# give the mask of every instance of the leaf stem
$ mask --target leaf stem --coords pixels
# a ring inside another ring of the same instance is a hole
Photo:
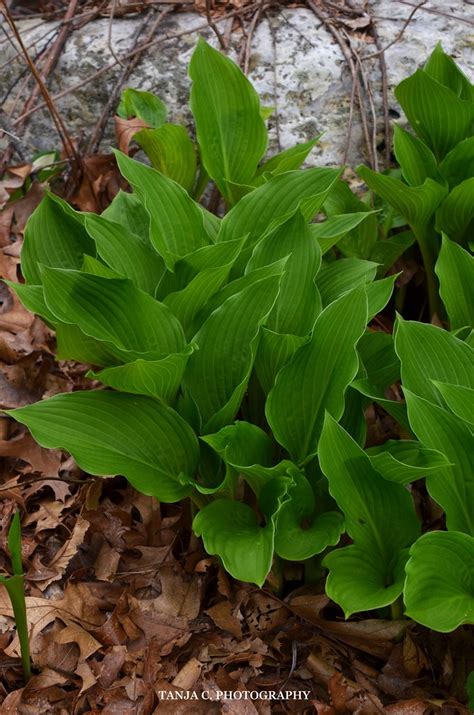
[[[390,606],[391,616],[392,620],[402,620],[404,616],[404,607],[403,598],[401,594]]]
[[[24,575],[17,574],[5,580],[4,584],[7,589],[12,605],[20,646],[22,665],[25,684],[31,678],[31,666],[29,642],[28,625],[26,611],[26,606],[24,588]]]

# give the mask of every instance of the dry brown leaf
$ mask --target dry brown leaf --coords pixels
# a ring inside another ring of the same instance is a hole
[[[241,623],[232,611],[230,601],[222,601],[205,611],[219,628],[229,632],[237,638],[242,638],[242,630]]]
[[[173,685],[184,690],[191,690],[197,681],[201,673],[202,665],[197,658],[191,658],[181,669],[175,677],[172,682]]]
[[[91,524],[81,516],[77,517],[71,536],[58,551],[48,565],[49,569],[54,570],[56,576],[47,578],[43,583],[37,585],[43,590],[53,582],[59,580],[68,566],[71,560],[75,555],[79,547],[83,542],[84,536]]]

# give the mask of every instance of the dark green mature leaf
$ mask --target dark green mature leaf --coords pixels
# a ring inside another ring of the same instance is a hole
[[[419,535],[420,529],[411,496],[403,486],[383,479],[372,466],[369,457],[333,418],[327,413],[319,445],[319,459],[321,467],[329,482],[329,490],[344,514],[346,532],[355,541],[352,545],[331,552],[322,562],[329,568],[326,590],[329,596],[344,609],[346,618],[355,612],[387,606],[395,601],[403,590],[404,567],[408,554],[408,548]]]
[[[291,334],[280,334],[263,327],[255,361],[255,367],[259,382],[266,395],[273,387],[277,375],[280,369],[289,362],[291,358],[296,351],[303,343],[307,341],[307,337],[303,337]]]
[[[441,394],[445,403],[452,412],[466,422],[474,425],[474,389],[463,386],[434,381],[435,386]]]
[[[368,302],[368,321],[370,321],[379,313],[384,309],[391,298],[396,280],[400,274],[394,274],[377,281],[375,281],[366,285],[366,290]]]
[[[441,84],[424,71],[418,70],[408,78],[399,83],[395,90],[395,94],[413,128],[421,139],[426,142],[440,161],[457,143],[472,135],[472,123],[474,119],[474,102],[459,98],[455,92]]]
[[[261,185],[264,181],[264,174],[278,175],[285,172],[299,169],[317,142],[319,138],[318,136],[310,141],[293,146],[276,154],[262,164],[257,170],[252,183],[255,186]]]
[[[330,220],[337,217],[352,213],[367,214],[360,224],[351,229],[347,235],[338,242],[338,248],[344,256],[363,259],[368,259],[372,250],[378,239],[379,229],[376,214],[352,192],[348,184],[342,180],[337,182],[325,202],[324,210]]]
[[[323,263],[316,279],[316,284],[320,292],[322,301],[325,307],[349,290],[359,285],[369,284],[375,277],[377,270],[377,264],[372,262],[353,258],[347,258],[329,263]]]
[[[453,59],[443,51],[441,43],[439,41],[424,66],[424,71],[431,77],[444,86],[452,90],[460,98],[474,101],[474,87]]]
[[[134,134],[134,139],[147,155],[153,167],[182,186],[190,194],[194,186],[196,175],[196,150],[186,130],[183,126],[172,124],[165,124],[156,129],[144,129]]]
[[[440,183],[444,183],[438,169],[436,158],[431,150],[425,143],[396,124],[394,127],[394,151],[397,161],[401,168],[404,179],[410,186],[419,186],[423,184],[428,177]]]
[[[379,264],[378,275],[384,275],[392,267],[395,262],[415,241],[415,237],[412,231],[406,231],[396,234],[387,239],[382,240],[375,243],[368,257],[370,260]]]
[[[395,383],[400,380],[400,361],[395,351],[394,343],[392,335],[384,332],[369,330],[362,337],[358,343],[357,350],[361,360],[364,371],[372,384],[385,388]]]
[[[43,319],[52,326],[57,322],[57,319],[47,306],[44,299],[44,293],[43,286],[37,286],[19,283],[3,279],[3,282],[7,284],[11,290],[15,292],[21,302],[30,312],[34,313]]]
[[[256,245],[246,269],[247,274],[256,269],[270,265],[279,260],[289,256],[285,266],[285,272],[282,278],[279,295],[274,307],[267,321],[267,327],[279,333],[290,333],[303,336],[310,332],[321,309],[321,298],[314,282],[321,263],[321,252],[318,244],[314,239],[301,212],[297,211],[290,218]]]
[[[260,113],[260,102],[256,91],[237,65],[201,39],[194,52],[189,67],[189,72],[192,82],[190,105],[195,119],[197,135],[204,165],[209,175],[215,182],[222,194],[230,203],[234,202],[233,190],[228,187],[227,181],[239,184],[249,184],[255,175],[258,163],[265,151],[267,144],[267,131]]]
[[[195,337],[198,349],[189,360],[184,382],[200,412],[204,433],[216,431],[233,420],[241,403],[254,362],[260,326],[271,310],[278,294],[281,272],[259,281],[227,299],[220,307],[211,314]]]
[[[125,119],[137,117],[146,122],[149,126],[154,128],[159,127],[166,121],[167,111],[166,105],[155,95],[146,91],[142,91],[131,88],[127,88],[122,93],[119,106],[117,110],[118,116]]]
[[[404,485],[408,484],[429,474],[450,465],[449,460],[439,451],[426,448],[418,442],[413,440],[389,440],[382,445],[370,448],[365,451],[369,455],[373,467],[386,479]]]
[[[102,217],[119,224],[125,229],[134,234],[139,236],[145,243],[150,243],[150,217],[145,207],[137,195],[120,190],[106,209],[101,214]]]
[[[438,276],[440,284],[440,294],[448,314],[452,331],[466,326],[474,327],[474,257],[456,243],[443,236],[442,244],[435,270]]]
[[[474,451],[474,437],[468,424],[446,410],[416,395],[404,387],[405,398],[407,402],[409,419],[413,431],[419,440],[428,448],[438,450],[445,455],[453,466],[427,476],[426,482],[428,490],[433,499],[445,510],[447,529],[461,531],[474,535],[474,474],[472,462],[472,455]]]
[[[197,438],[186,422],[171,408],[156,400],[117,392],[97,392],[87,391],[60,395],[7,413],[28,427],[37,442],[44,447],[52,449],[62,448],[71,453],[80,467],[89,473],[102,476],[122,474],[142,493],[155,496],[163,502],[176,502],[190,494],[190,487],[182,485],[179,480],[182,474],[192,478],[196,471],[199,455]]]
[[[80,268],[84,254],[95,255],[96,251],[94,243],[83,226],[83,220],[82,216],[61,199],[53,194],[47,194],[29,218],[25,230],[25,236],[21,254],[21,260],[22,272],[27,282],[38,286],[42,282],[40,265],[62,268]]]
[[[395,348],[401,363],[402,385],[418,395],[436,404],[443,404],[440,396],[434,385],[433,380],[474,388],[474,350],[464,342],[446,331],[432,325],[419,323],[414,321],[405,321],[398,315],[396,326],[395,339]]]
[[[338,420],[344,412],[344,393],[357,373],[358,359],[355,347],[365,329],[367,318],[367,300],[364,288],[358,287],[347,293],[327,307],[319,316],[315,324],[311,340],[298,349],[290,362],[280,370],[274,386],[267,397],[266,416],[275,437],[280,444],[286,448],[295,462],[300,463],[315,455],[326,409]]]
[[[360,211],[358,212],[332,216],[322,223],[309,224],[309,228],[314,238],[316,238],[320,246],[323,255],[341,240],[345,236],[356,228],[370,217],[374,217],[374,213],[369,211]]]
[[[107,264],[112,269],[123,276],[129,278],[137,287],[154,296],[157,286],[165,270],[165,266],[162,258],[152,247],[148,245],[138,236],[119,224],[106,219],[102,216],[90,215],[85,219],[85,228],[95,243],[99,255]]]
[[[210,240],[205,230],[203,212],[197,203],[193,201],[182,187],[156,170],[130,158],[120,152],[115,152],[120,171],[134,189],[150,215],[150,238],[153,245],[163,258],[168,268],[172,268],[178,257],[182,257],[196,249],[209,244]]]
[[[442,175],[447,181],[451,189],[463,181],[474,176],[474,136],[458,143],[445,157],[439,167]]]
[[[407,615],[428,628],[443,632],[451,632],[463,624],[474,624],[474,538],[464,533],[435,531],[422,535],[410,550],[410,557],[406,566],[407,575],[404,596]]]
[[[351,386],[361,394],[378,404],[402,426],[406,432],[411,433],[410,425],[408,420],[406,407],[405,403],[397,400],[387,398],[383,388],[370,382],[370,379],[360,378],[352,382]]]
[[[180,352],[185,346],[185,338],[181,325],[168,308],[137,288],[127,279],[106,278],[71,270],[43,268],[44,295],[47,307],[62,322],[75,324],[88,336],[104,342],[117,358],[127,361],[146,356],[150,359],[158,359],[170,353]]]
[[[221,558],[225,568],[234,578],[255,583],[261,588],[271,568],[274,544],[275,522],[279,511],[286,498],[286,494],[291,480],[284,477],[276,477],[273,481],[265,486],[260,497],[260,509],[266,520],[264,527],[260,525],[255,511],[243,503],[227,499],[218,499],[207,505],[198,513],[193,522],[193,530],[197,536],[202,536],[206,551],[211,555],[216,554]]]
[[[436,213],[436,227],[438,231],[446,233],[450,238],[458,243],[465,245],[472,237],[474,226],[474,176],[456,185],[439,207]]]
[[[56,335],[56,358],[59,360],[72,360],[96,366],[106,366],[117,365],[125,359],[130,359],[129,354],[120,353],[116,348],[101,340],[95,339],[85,334],[76,324],[56,323],[55,327]]]

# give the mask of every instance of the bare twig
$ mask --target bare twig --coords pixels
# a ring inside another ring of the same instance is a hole
[[[361,58],[363,61],[380,56],[382,54],[388,49],[398,42],[400,41],[409,25],[417,11],[421,8],[426,4],[427,0],[421,0],[414,8],[407,18],[399,32],[392,41],[382,48],[378,49],[376,52],[366,55]]]
[[[275,110],[274,114],[275,118],[275,131],[278,148],[280,152],[282,148],[281,142],[279,118],[278,86],[277,75],[277,44],[275,31],[267,14],[266,14],[268,25],[270,32],[272,41],[273,59],[272,66],[273,64],[273,85],[275,105]]]
[[[388,101],[388,78],[384,51],[380,51],[382,49],[375,21],[372,18],[372,31],[375,43],[379,51],[378,59],[380,68],[382,91],[382,102],[384,122],[384,128],[385,144],[384,148],[385,168],[389,168],[391,161],[391,131]]]
[[[256,28],[261,18],[264,7],[264,2],[261,0],[259,3],[258,8],[251,21],[249,27],[247,34],[244,51],[243,64],[243,70],[245,74],[248,74],[250,65],[251,47],[253,37]]]
[[[467,24],[474,27],[474,21],[469,20],[463,17],[446,12],[444,12],[436,8],[426,7],[422,7],[423,11],[445,17],[451,20],[456,20]],[[406,0],[396,0],[405,5],[413,7],[418,7],[413,3]]]
[[[110,52],[113,57],[117,62],[119,64],[124,68],[124,64],[120,58],[118,57],[113,48],[113,41],[112,37],[113,33],[113,23],[115,12],[116,0],[112,0],[111,8],[108,26],[108,37],[107,42]]]
[[[227,51],[227,46],[223,36],[214,21],[212,17],[211,11],[212,7],[212,0],[205,0],[205,10],[208,23],[211,28],[215,34],[221,47],[225,51]]]

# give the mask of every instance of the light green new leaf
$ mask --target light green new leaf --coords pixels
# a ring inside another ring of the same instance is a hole
[[[442,395],[444,401],[452,412],[466,422],[474,425],[474,389],[462,386],[445,383],[437,381],[433,381],[436,387]]]
[[[446,156],[440,165],[440,172],[449,184],[450,190],[463,181],[474,176],[474,136],[458,143]]]
[[[436,450],[426,448],[418,442],[413,440],[389,440],[382,445],[370,448],[365,451],[369,455],[373,467],[386,479],[404,485],[408,484],[429,474],[450,465],[449,461],[443,454]]]
[[[130,158],[117,150],[115,154],[120,171],[134,189],[150,215],[150,240],[167,265],[171,269],[177,257],[181,257],[196,249],[209,244],[210,240],[205,230],[203,213],[197,203],[193,201],[181,186],[156,170]]]
[[[474,624],[474,538],[464,533],[435,531],[427,533],[420,537],[410,550],[410,557],[406,566],[406,580],[404,595],[407,616],[433,630],[443,632],[451,632],[463,624]]]
[[[440,294],[448,314],[452,330],[468,326],[474,328],[474,257],[456,243],[443,236],[441,248],[435,268],[440,284]]]
[[[191,344],[186,349],[179,353],[173,353],[159,360],[148,360],[138,359],[123,365],[107,368],[98,372],[88,371],[87,376],[100,381],[104,384],[119,391],[148,396],[159,399],[168,404],[173,404],[182,380],[189,357],[193,351]]]
[[[257,584],[261,588],[272,566],[274,543],[275,521],[285,499],[288,487],[291,483],[290,479],[283,477],[277,477],[262,490],[260,501],[260,508],[266,519],[265,525],[261,526],[254,510],[246,504],[228,499],[218,499],[207,505],[198,513],[193,522],[193,530],[197,536],[202,536],[207,553],[219,556],[228,572],[236,579]]]
[[[436,213],[436,227],[439,232],[444,232],[454,241],[463,245],[467,245],[468,241],[472,239],[474,227],[474,176],[455,186],[439,207]]]
[[[17,296],[26,309],[42,318],[53,327],[57,319],[47,306],[44,299],[44,295],[43,286],[35,286],[2,279]]]
[[[297,211],[290,218],[256,245],[246,269],[247,274],[259,268],[270,265],[279,260],[289,256],[285,266],[285,272],[282,278],[279,295],[274,307],[267,321],[267,327],[279,333],[303,336],[310,332],[321,309],[321,298],[314,282],[321,263],[321,252],[318,244],[313,238],[301,211]]]
[[[277,375],[280,369],[289,362],[291,358],[296,351],[303,343],[307,341],[307,337],[303,337],[291,334],[280,334],[263,327],[261,330],[261,335],[255,362],[255,368],[259,382],[265,394],[269,393],[273,386]]]
[[[321,223],[310,224],[309,228],[314,238],[317,239],[323,255],[329,250],[351,231],[357,227],[369,217],[374,216],[374,212],[366,211],[360,211],[358,212],[332,216]]]
[[[42,446],[51,449],[64,449],[70,453],[82,469],[91,474],[104,476],[122,474],[141,492],[153,496],[164,502],[175,502],[189,495],[190,488],[179,483],[180,474],[192,478],[196,471],[199,455],[197,438],[186,422],[171,408],[156,400],[117,392],[86,391],[59,395],[35,404],[9,411],[9,415],[28,427],[36,441]]]
[[[94,239],[99,256],[112,269],[123,276],[129,278],[137,287],[150,294],[154,295],[157,286],[165,270],[165,266],[162,257],[138,236],[126,228],[103,217],[90,214],[85,221],[85,227],[90,236]]]
[[[194,186],[196,175],[196,152],[193,144],[186,130],[183,126],[172,124],[165,124],[156,129],[144,129],[134,134],[134,139],[144,151],[150,160],[152,166],[163,174],[179,184],[190,194]]]
[[[202,433],[215,432],[234,419],[242,400],[253,365],[260,326],[271,310],[278,294],[281,272],[254,283],[244,290],[230,297],[216,310],[211,314],[195,337],[195,341],[199,349],[190,358],[185,375],[185,386],[199,409],[203,426]]]
[[[292,474],[295,484],[288,489],[288,498],[280,508],[276,525],[275,540],[275,552],[282,558],[292,561],[305,560],[325,550],[328,546],[337,544],[344,529],[344,520],[341,514],[335,511],[318,513],[316,499],[312,488],[307,478],[302,473],[296,472]]]
[[[81,268],[84,253],[95,256],[96,252],[94,243],[83,226],[83,217],[60,198],[52,194],[47,194],[31,215],[26,225],[24,241],[21,253],[21,262],[22,272],[27,282],[38,286],[42,283],[40,265],[63,268]]]
[[[399,83],[395,90],[396,97],[403,109],[411,125],[418,135],[434,152],[439,161],[459,142],[471,135],[472,125],[474,118],[474,102],[461,99],[450,89],[441,84],[422,70],[417,70],[413,75]]]
[[[59,360],[71,360],[95,366],[106,366],[117,365],[125,359],[130,359],[129,354],[123,353],[113,346],[101,340],[95,339],[85,334],[77,325],[62,323],[55,324],[56,338],[56,358]]]
[[[395,337],[395,349],[401,363],[401,374],[403,387],[436,404],[443,404],[433,380],[474,388],[474,350],[467,344],[446,331],[433,325],[404,320],[398,315],[396,326]]]
[[[323,423],[325,410],[339,420],[344,411],[344,396],[347,388],[357,373],[358,361],[356,346],[365,329],[367,321],[367,299],[363,287],[357,287],[331,304],[321,313],[316,321],[310,341],[298,349],[289,363],[280,370],[266,403],[266,416],[276,440],[286,448],[295,462],[302,463],[315,455]]]
[[[369,458],[357,444],[331,416],[327,413],[319,445],[319,459],[322,471],[328,479],[330,492],[345,515],[345,527],[354,544],[334,551],[324,558],[323,564],[330,569],[325,589],[329,596],[342,607],[347,619],[352,613],[386,606],[394,602],[402,592],[404,577],[404,565],[408,556],[408,548],[419,535],[420,529],[411,496],[404,486],[383,479],[373,467]]]
[[[450,89],[460,98],[474,101],[474,87],[466,76],[461,70],[452,57],[445,53],[440,42],[438,42],[423,68],[427,74],[441,84]]]
[[[474,451],[474,438],[471,428],[463,421],[447,410],[433,404],[404,388],[410,424],[415,435],[427,448],[438,450],[444,454],[452,465],[427,476],[426,483],[430,495],[445,511],[448,530],[462,531],[474,535],[474,472],[472,458]]]
[[[145,207],[137,195],[120,190],[106,209],[101,214],[102,217],[121,225],[124,229],[133,234],[138,235],[147,245],[150,241],[150,217]]]
[[[132,88],[127,88],[122,93],[119,106],[117,110],[118,116],[125,119],[137,117],[146,122],[149,126],[154,128],[159,127],[166,121],[167,111],[166,105],[155,95],[149,92],[137,90]]]
[[[400,126],[395,123],[393,140],[394,150],[397,161],[401,168],[404,179],[411,186],[419,186],[423,184],[427,178],[431,178],[439,183],[443,183],[435,156],[429,147],[422,141],[408,132]]]
[[[43,268],[44,295],[47,307],[61,322],[76,324],[87,336],[106,342],[108,348],[114,348],[114,354],[120,359],[127,361],[146,356],[150,359],[158,359],[170,353],[182,352],[186,344],[182,327],[169,308],[138,289],[127,279],[107,278],[70,270]]]
[[[359,285],[364,285],[370,283],[375,277],[377,270],[377,264],[372,262],[353,258],[346,258],[328,263],[324,262],[323,263],[316,279],[316,284],[321,295],[323,306],[327,306],[346,292]]]
[[[368,321],[370,321],[379,313],[383,310],[391,298],[396,280],[400,274],[393,274],[380,280],[369,283],[365,286],[368,302]]]
[[[260,113],[260,104],[259,97],[249,81],[236,64],[200,39],[193,54],[189,67],[189,73],[192,83],[190,106],[195,119],[197,136],[204,165],[209,175],[215,182],[222,194],[230,203],[234,203],[233,193],[226,183],[228,181],[238,184],[249,184],[255,175],[258,163],[266,150],[267,142],[267,131]]]
[[[261,185],[264,181],[264,174],[270,174],[275,175],[290,171],[299,169],[320,137],[316,138],[304,143],[298,144],[280,152],[266,161],[257,169],[255,177],[252,183],[255,186]]]

